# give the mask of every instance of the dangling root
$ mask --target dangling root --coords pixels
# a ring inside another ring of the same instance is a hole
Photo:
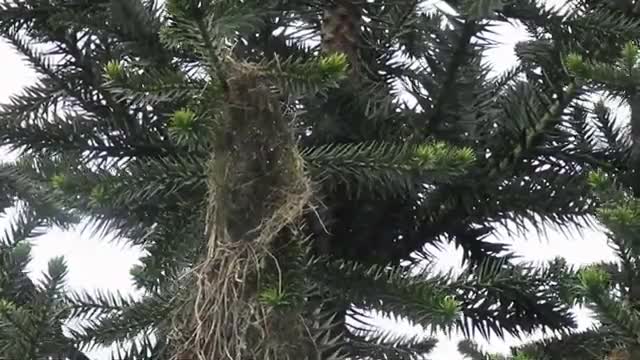
[[[271,306],[259,303],[257,289],[262,272],[269,266],[279,269],[280,265],[276,254],[272,253],[273,243],[286,227],[295,226],[301,217],[312,192],[306,183],[297,193],[286,194],[282,203],[273,213],[272,217],[265,221],[253,232],[255,236],[253,241],[235,241],[229,238],[225,229],[217,229],[211,233],[209,241],[209,254],[200,264],[193,268],[191,273],[195,288],[188,302],[193,306],[193,313],[180,324],[176,324],[177,329],[191,328],[191,336],[183,342],[183,350],[188,350],[192,357],[199,360],[222,359],[237,360],[255,358],[248,355],[257,351],[262,353],[260,359],[271,359],[263,356],[276,351],[268,351],[265,346],[272,334]],[[188,360],[176,358],[173,360]]]
[[[260,359],[270,359],[263,356],[276,351],[268,351],[268,342],[272,332],[271,306],[259,303],[257,290],[262,273],[267,267],[280,269],[279,258],[273,252],[274,243],[286,228],[297,226],[310,199],[311,191],[308,181],[299,172],[298,184],[291,189],[296,191],[280,195],[281,203],[274,209],[270,218],[264,220],[259,227],[251,231],[251,241],[236,241],[230,238],[228,230],[215,221],[210,233],[207,256],[201,263],[192,269],[191,275],[195,288],[188,301],[193,308],[193,313],[187,318],[177,318],[182,322],[174,326],[184,334],[184,328],[190,329],[190,337],[182,340],[183,350],[188,350],[192,357],[199,360],[222,359],[237,360],[254,358],[248,355],[257,351],[262,354]],[[223,218],[216,213],[223,209],[213,208],[211,218]]]

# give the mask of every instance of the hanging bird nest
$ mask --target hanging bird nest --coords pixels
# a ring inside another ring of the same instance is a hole
[[[296,304],[288,302],[286,311],[278,311],[278,302],[284,298],[284,293],[294,293],[298,289],[288,290],[296,281],[292,279],[301,263],[295,259],[303,256],[305,238],[301,229],[303,213],[311,199],[311,187],[291,131],[270,85],[257,66],[243,64],[234,66],[228,85],[225,111],[222,124],[217,124],[214,137],[216,145],[210,161],[208,178],[207,253],[186,277],[190,285],[183,304],[174,317],[174,342],[181,345],[175,353],[174,360],[236,360],[305,359],[313,342],[300,312],[296,311]]]

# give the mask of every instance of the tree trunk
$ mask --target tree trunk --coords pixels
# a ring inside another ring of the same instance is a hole
[[[631,119],[630,123],[631,127],[631,131],[632,149],[630,159],[630,168],[637,172],[638,169],[640,169],[640,94],[635,94],[630,98],[629,102],[631,113]]]
[[[332,53],[336,52],[346,54],[350,65],[352,73],[357,73],[359,68],[358,63],[358,51],[361,41],[361,34],[362,16],[360,7],[356,4],[354,0],[335,0],[325,8],[322,26],[322,50],[326,53]]]
[[[303,236],[299,230],[302,215],[311,195],[309,182],[304,173],[302,162],[286,118],[282,115],[278,100],[272,93],[270,83],[266,82],[260,68],[255,65],[234,63],[230,66],[226,97],[226,111],[215,133],[216,147],[212,154],[208,177],[209,194],[207,228],[209,238],[206,255],[199,265],[194,265],[192,291],[186,303],[186,316],[178,314],[179,354],[186,352],[193,354],[194,360],[218,359],[223,360],[290,360],[305,359],[314,340],[300,314],[304,309],[304,300],[284,298],[290,294],[305,294],[297,276],[302,271],[299,259],[303,254]],[[180,360],[177,354],[172,360]]]
[[[361,35],[362,17],[362,9],[356,0],[336,0],[327,2],[327,6],[324,10],[321,35],[322,39],[321,48],[324,53],[342,53],[347,57],[350,72],[349,81],[351,85],[360,82],[362,77],[359,50],[362,43]],[[346,326],[348,304],[343,304],[336,301],[328,301],[323,304],[322,309],[328,311],[335,311],[334,328],[329,332],[332,338],[340,336],[348,331]],[[322,254],[328,256],[331,252],[331,234],[326,234],[326,229],[322,229],[317,247]],[[337,349],[330,349],[327,353],[322,355],[322,359],[329,359],[328,355],[332,353]],[[324,212],[331,213],[330,208]]]

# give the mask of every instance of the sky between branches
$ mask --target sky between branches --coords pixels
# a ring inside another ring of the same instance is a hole
[[[133,291],[129,275],[129,268],[136,263],[141,251],[127,247],[123,244],[109,239],[98,239],[78,230],[65,232],[59,229],[54,229],[34,241],[33,255],[34,259],[31,265],[32,277],[36,278],[45,270],[48,260],[55,256],[64,256],[69,266],[68,286],[75,289],[100,289],[129,293]],[[564,234],[550,228],[546,234],[538,234],[531,232],[517,235],[512,241],[514,251],[521,255],[523,261],[546,261],[558,256],[566,258],[568,263],[577,265],[615,259],[607,244],[605,235],[600,231],[592,229],[586,229],[581,233],[574,231]],[[36,75],[8,45],[0,40],[0,103],[6,102],[10,96],[36,80]],[[514,44],[527,38],[524,29],[508,25],[502,25],[494,28],[497,46],[489,51],[487,60],[493,64],[495,71],[500,72],[513,66],[516,60],[513,50]],[[443,359],[450,360],[462,359],[455,349],[459,337],[449,338],[442,336],[438,346],[430,358],[437,360]],[[433,252],[439,255],[439,265],[443,270],[460,265],[461,254],[453,249],[447,249]],[[503,341],[494,338],[490,343],[480,341],[488,350],[503,352],[507,351],[509,346],[517,342],[516,338]],[[402,331],[416,332],[421,330],[380,318],[379,323],[384,326]],[[587,311],[577,309],[576,313],[581,327],[587,327],[591,324]],[[109,360],[109,351],[101,350],[92,352],[93,360]],[[619,119],[626,121],[625,109],[620,109]],[[561,0],[546,1],[554,5],[563,4]]]

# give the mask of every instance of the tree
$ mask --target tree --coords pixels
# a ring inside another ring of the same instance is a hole
[[[579,41],[572,46],[574,50],[564,59],[564,64],[575,79],[589,94],[604,95],[630,107],[629,127],[620,127],[602,100],[594,101],[591,106],[596,126],[587,123],[580,139],[596,145],[602,153],[609,153],[612,172],[596,171],[590,175],[590,183],[595,196],[594,203],[598,204],[597,219],[606,227],[610,243],[619,258],[617,262],[596,264],[580,269],[565,268],[563,279],[570,303],[585,305],[593,310],[598,322],[592,329],[583,332],[571,333],[534,342],[512,349],[513,357],[531,359],[634,359],[640,356],[637,340],[637,303],[640,299],[638,291],[638,276],[635,237],[637,223],[638,191],[638,150],[640,146],[638,135],[640,127],[638,100],[637,94],[639,50],[635,38],[613,38],[598,49],[585,48]],[[621,26],[619,34],[626,34],[639,20],[636,5],[628,0],[614,3],[582,3],[574,10],[582,16],[598,16],[603,19],[616,17]],[[464,342],[460,344],[461,352],[474,359],[490,358],[488,354],[483,353],[471,342]],[[600,35],[592,32],[586,36]]]
[[[144,248],[147,254],[131,275],[147,295],[138,301],[104,294],[70,293],[65,300],[70,318],[91,318],[70,336],[81,345],[120,345],[120,358],[273,358],[332,357],[416,358],[433,348],[433,339],[397,337],[368,326],[365,311],[378,311],[436,329],[460,329],[467,334],[521,334],[540,328],[563,330],[575,325],[557,286],[558,269],[513,264],[507,245],[486,241],[487,236],[506,224],[542,226],[578,224],[593,208],[585,176],[592,168],[618,169],[617,158],[590,141],[585,110],[577,104],[583,89],[560,66],[572,43],[591,48],[607,44],[575,33],[603,17],[602,12],[567,19],[531,2],[517,1],[499,7],[481,2],[451,3],[453,14],[424,11],[422,2],[405,0],[366,1],[212,1],[168,0],[163,9],[152,1],[61,1],[23,0],[0,5],[0,31],[41,75],[40,81],[13,98],[1,111],[1,143],[21,152],[21,176],[38,185],[62,211],[91,219],[98,233],[111,233]],[[523,21],[538,38],[519,47],[520,66],[495,78],[482,60],[489,42],[484,36],[495,21]],[[460,276],[435,274],[417,260],[429,257],[424,245],[452,241],[464,249],[467,267]],[[612,25],[597,40],[638,36],[640,27],[608,18]],[[570,40],[555,46],[545,41],[546,36]],[[405,89],[416,105],[400,96]],[[125,346],[137,338],[137,347]]]
[[[28,276],[27,266],[30,260],[30,245],[29,240],[43,234],[46,227],[55,225],[63,226],[74,220],[55,209],[55,205],[47,202],[41,188],[20,175],[20,164],[4,163],[0,166],[0,180],[2,191],[0,203],[3,213],[10,221],[0,240],[0,359],[14,359],[21,358],[38,359],[43,358],[85,360],[89,359],[76,347],[74,341],[63,334],[63,324],[67,317],[64,308],[64,282],[67,269],[63,258],[51,259],[41,281],[33,282]]]
[[[561,286],[567,294],[566,298],[572,303],[583,305],[592,310],[597,321],[593,328],[582,332],[570,333],[533,342],[512,349],[514,359],[634,359],[638,357],[638,331],[640,324],[638,317],[638,300],[636,296],[638,283],[637,230],[640,219],[638,211],[640,204],[638,198],[633,195],[633,189],[625,187],[621,182],[602,172],[594,172],[591,177],[591,183],[600,200],[598,219],[607,227],[610,243],[618,256],[618,260],[610,263],[597,263],[578,269],[565,268]],[[478,347],[469,340],[460,344],[461,351],[471,359],[487,359],[491,357],[479,351]]]
[[[633,359],[639,357],[638,330],[640,325],[637,312],[640,299],[638,279],[637,227],[639,223],[638,208],[640,204],[637,195],[637,185],[638,112],[636,91],[638,65],[640,51],[636,44],[630,42],[625,45],[617,59],[607,62],[584,58],[579,53],[568,56],[567,63],[576,76],[598,90],[603,90],[613,97],[618,97],[630,106],[630,141],[626,141],[625,134],[619,133],[615,136],[623,151],[620,161],[628,162],[627,170],[614,175],[596,171],[589,178],[599,204],[598,219],[606,227],[610,243],[618,257],[618,262],[595,264],[567,275],[568,283],[573,289],[573,301],[586,305],[592,309],[599,324],[590,331],[547,340],[527,345],[523,349],[537,358],[562,359],[586,358]]]

